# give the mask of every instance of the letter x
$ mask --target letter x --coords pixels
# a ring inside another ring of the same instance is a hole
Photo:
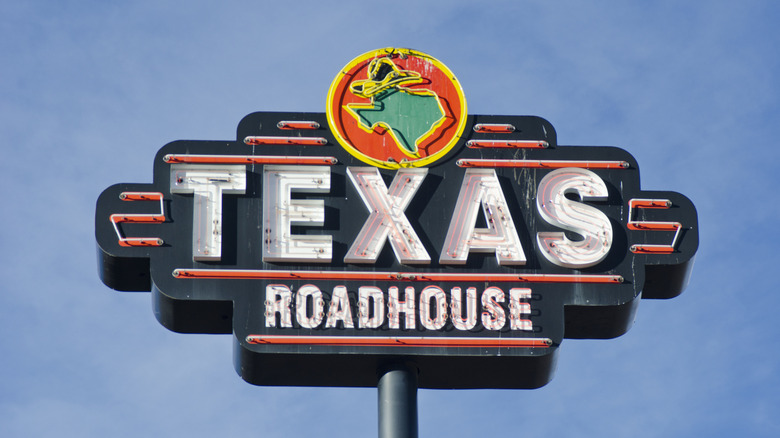
[[[398,170],[389,188],[385,184],[378,170],[372,167],[349,167],[347,171],[348,175],[370,213],[368,218],[344,259],[344,263],[375,263],[388,237],[397,260],[402,264],[429,264],[431,259],[404,213],[406,208],[427,174],[427,169],[402,169]]]

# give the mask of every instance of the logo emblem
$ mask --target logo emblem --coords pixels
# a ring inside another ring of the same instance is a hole
[[[326,114],[333,134],[346,151],[361,161],[380,168],[424,167],[445,156],[458,142],[466,124],[467,110],[464,94],[459,82],[448,68],[438,60],[424,53],[408,49],[387,48],[363,54],[346,65],[333,81],[328,94]]]

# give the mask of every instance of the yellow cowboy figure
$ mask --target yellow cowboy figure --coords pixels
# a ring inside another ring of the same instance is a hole
[[[408,70],[402,70],[388,57],[373,59],[368,66],[368,79],[353,81],[350,85],[350,92],[359,97],[371,99],[369,104],[357,103],[347,104],[346,108],[356,119],[360,127],[368,132],[373,132],[376,127],[380,126],[388,131],[401,151],[412,158],[420,158],[418,146],[445,121],[445,112],[436,93],[427,89],[412,89],[405,86],[424,82],[420,73]]]

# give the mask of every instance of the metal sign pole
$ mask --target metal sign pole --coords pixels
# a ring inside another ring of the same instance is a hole
[[[418,372],[416,367],[410,364],[393,364],[379,370],[378,393],[378,438],[418,438],[417,398]]]

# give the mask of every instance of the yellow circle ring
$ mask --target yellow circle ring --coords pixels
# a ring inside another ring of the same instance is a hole
[[[378,50],[367,52],[357,57],[347,64],[336,76],[330,86],[327,97],[326,115],[331,131],[345,150],[359,160],[376,167],[391,169],[410,167],[422,167],[432,163],[443,157],[457,144],[465,128],[467,117],[467,107],[464,93],[459,81],[446,65],[430,55],[410,49],[396,48],[384,48]],[[344,77],[357,66],[378,57],[385,56],[397,53],[402,56],[413,56],[428,61],[441,71],[451,82],[460,103],[460,114],[454,114],[457,124],[455,132],[445,146],[438,151],[428,156],[416,160],[403,162],[385,161],[369,156],[361,152],[345,138],[343,133],[336,129],[337,123],[333,109],[334,99],[338,98],[336,91]]]

